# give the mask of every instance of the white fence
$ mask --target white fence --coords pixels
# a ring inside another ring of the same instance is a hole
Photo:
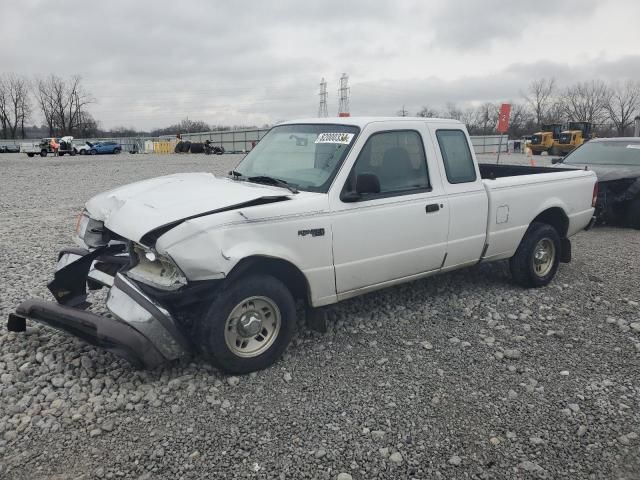
[[[264,137],[269,129],[248,129],[244,130],[186,133],[181,135],[183,141],[202,142],[209,140],[216,146],[221,146],[229,153],[240,153],[250,151],[255,143]],[[122,151],[132,151],[136,145],[139,151],[144,151],[144,142],[149,140],[154,141],[176,139],[172,134],[158,137],[122,137],[74,139],[75,145],[81,145],[88,141],[92,142],[103,141],[114,141],[122,145]],[[486,136],[471,136],[472,145],[476,153],[497,153],[500,143],[500,135],[488,135]],[[26,139],[24,140],[18,139],[16,140],[0,140],[0,146],[17,144],[35,141]],[[508,144],[508,137],[503,134],[500,150],[506,153]]]

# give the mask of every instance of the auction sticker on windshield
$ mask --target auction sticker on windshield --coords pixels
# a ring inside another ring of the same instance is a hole
[[[319,134],[315,142],[316,144],[321,143],[346,144],[349,144],[354,137],[354,133],[332,133],[326,132]]]

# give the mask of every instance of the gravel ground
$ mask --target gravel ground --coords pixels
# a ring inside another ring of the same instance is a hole
[[[562,266],[550,287],[527,291],[512,285],[504,263],[487,265],[411,283],[344,302],[333,309],[329,333],[323,335],[301,328],[284,359],[266,371],[242,377],[227,377],[197,358],[156,371],[136,371],[116,357],[46,328],[31,324],[26,334],[7,333],[3,320],[21,300],[31,296],[48,298],[47,285],[58,249],[69,244],[74,219],[86,199],[99,191],[135,180],[180,171],[227,172],[239,157],[122,155],[92,158],[28,159],[23,155],[0,155],[0,293],[0,479],[180,478],[349,479],[513,478],[640,479],[640,234],[632,230],[597,228],[574,237],[574,262]],[[526,163],[527,158],[513,155],[504,161]]]

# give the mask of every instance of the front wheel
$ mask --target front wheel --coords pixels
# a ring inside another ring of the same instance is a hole
[[[242,374],[267,368],[275,362],[283,353],[290,341],[294,331],[296,320],[295,302],[289,290],[280,280],[268,275],[254,274],[237,280],[220,292],[197,327],[195,338],[203,352],[211,358],[212,362],[226,372]]]
[[[560,237],[556,229],[546,223],[535,222],[530,225],[515,254],[510,260],[510,270],[515,281],[523,287],[540,287],[548,285],[556,274],[559,264],[561,245]]]
[[[48,153],[47,150],[43,149],[42,149],[40,153],[41,158],[42,157],[46,157]]]
[[[119,154],[121,153],[121,149],[119,148],[115,148],[113,152],[113,154]]]
[[[34,156],[35,154],[33,153],[29,153],[27,154],[29,158],[35,157]]]
[[[83,149],[79,151],[80,156],[81,155],[85,155],[86,154],[86,150]]]
[[[89,155],[95,155],[97,154],[97,150],[93,149],[91,149],[89,153],[91,154]]]

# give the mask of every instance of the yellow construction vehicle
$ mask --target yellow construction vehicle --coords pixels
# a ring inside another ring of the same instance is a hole
[[[528,146],[534,155],[539,155],[543,152],[547,152],[550,154],[555,154],[554,147],[555,142],[558,140],[562,130],[562,125],[554,123],[555,124],[543,124],[541,127],[541,131],[534,133],[531,137],[531,141]]]
[[[558,154],[565,155],[592,138],[592,122],[580,121],[582,122],[569,122],[568,129],[560,133],[558,140],[554,142],[553,148],[557,151]]]

